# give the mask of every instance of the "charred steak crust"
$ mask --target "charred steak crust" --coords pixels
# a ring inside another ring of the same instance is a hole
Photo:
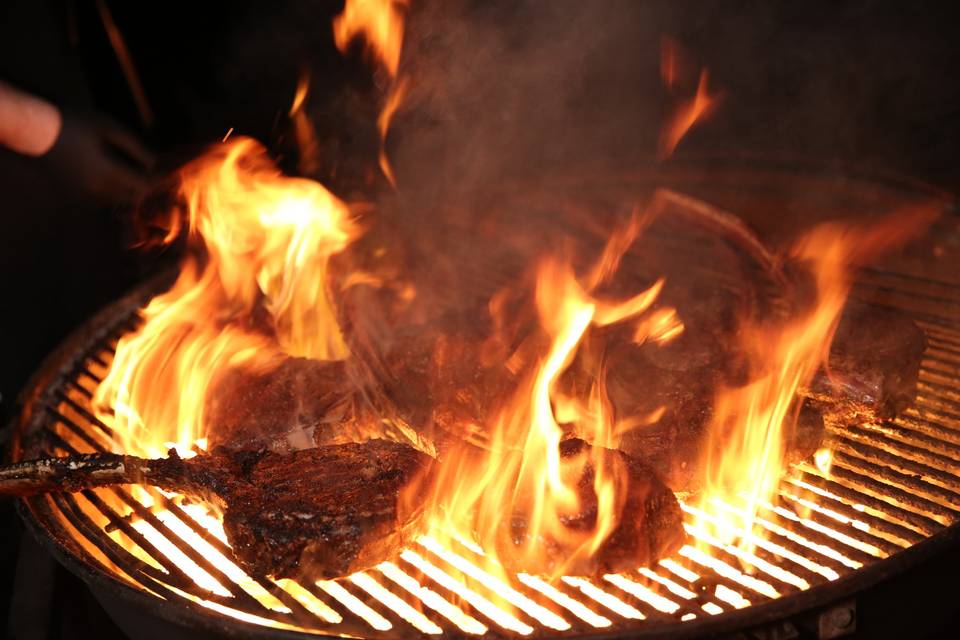
[[[133,483],[143,483],[209,500],[222,509],[225,534],[240,565],[257,574],[284,577],[333,578],[368,568],[394,556],[419,530],[421,511],[404,505],[419,503],[415,498],[401,500],[401,493],[421,474],[430,475],[434,459],[407,445],[385,440],[372,440],[362,443],[339,444],[301,450],[284,455],[263,451],[233,451],[222,448],[184,460],[172,449],[166,459],[148,459],[108,453],[88,454],[28,461],[0,467],[0,495],[27,496],[48,492],[77,491],[94,487]]]
[[[800,391],[821,409],[828,424],[840,426],[871,420],[895,417],[911,406],[914,402],[922,357],[926,347],[926,335],[911,318],[900,312],[853,301],[844,309],[831,346],[827,370],[821,370],[807,388]]]
[[[351,443],[307,449],[284,455],[266,453],[236,482],[231,484],[225,496],[224,527],[237,558],[248,568],[257,573],[279,577],[307,576],[332,578],[368,568],[399,552],[412,534],[420,513],[401,513],[399,494],[416,474],[429,472],[432,459],[409,446],[384,440],[373,440],[360,444]]]
[[[315,442],[322,442],[321,432],[334,431],[352,415],[351,406],[357,395],[356,387],[349,378],[345,364],[340,361],[321,361],[288,357],[277,366],[259,373],[238,368],[224,374],[213,389],[207,407],[211,447],[222,446],[237,450],[267,448],[280,452],[313,447]]]
[[[605,449],[604,454],[610,457],[617,457],[625,466],[629,482],[619,524],[592,559],[596,573],[609,573],[635,569],[639,566],[649,565],[679,549],[685,538],[682,522],[682,512],[676,497],[656,472],[638,459],[618,450]],[[589,466],[577,485],[582,510],[577,519],[592,526],[597,522],[597,497],[593,486],[595,470]],[[579,455],[589,445],[581,439],[570,439],[560,443],[561,458]]]

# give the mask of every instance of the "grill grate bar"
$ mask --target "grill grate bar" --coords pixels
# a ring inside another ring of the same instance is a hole
[[[716,588],[719,583],[709,578],[704,579],[701,575],[672,559],[665,559],[658,563],[657,571],[665,570],[667,579],[671,580],[686,589],[696,594],[697,601],[701,608],[707,607],[708,610],[719,610],[718,613],[726,611],[734,607],[729,603],[716,595]]]
[[[834,570],[824,567],[805,555],[808,549],[784,536],[773,531],[774,529],[785,530],[778,523],[755,517],[753,529],[749,542],[761,550],[763,560],[776,563],[778,558],[788,562],[787,570],[812,585],[823,581],[826,577],[824,573],[835,578],[841,565]],[[722,501],[718,500],[712,504],[727,513],[742,519],[746,516],[745,512]],[[695,508],[688,507],[688,512],[716,526],[721,524],[717,517]],[[761,530],[765,533],[772,533],[768,536],[756,535]],[[741,540],[745,537],[739,536]]]
[[[98,385],[102,382],[102,378],[85,368],[80,368],[77,372],[77,376],[85,378],[94,383],[94,385]]]
[[[846,519],[852,528],[866,529],[878,536],[905,548],[922,540],[926,537],[914,530],[873,514],[869,508],[861,504],[854,506],[844,501],[842,497],[808,483],[799,478],[789,478],[780,491],[781,499],[795,504],[792,508],[795,512],[810,509],[809,503],[815,501],[821,509],[829,510]]]
[[[888,427],[894,427],[908,431],[911,438],[917,438],[918,435],[930,438],[932,442],[947,443],[954,445],[960,445],[960,430],[948,428],[921,416],[917,409],[910,409],[901,416],[884,424]]]
[[[104,452],[104,447],[91,436],[87,430],[83,429],[73,421],[55,408],[50,406],[44,406],[45,410],[50,414],[54,421],[66,427],[70,431],[71,435],[84,443],[91,451]]]
[[[93,395],[93,391],[79,384],[78,379],[72,379],[67,382],[68,386],[73,389],[90,399],[92,399]]]
[[[152,490],[153,496],[163,507],[191,529],[193,533],[209,545],[218,553],[229,561],[233,552],[224,542],[196,520],[194,516],[189,514],[161,491]],[[246,577],[264,591],[292,610],[304,609],[303,614],[308,613],[303,604],[287,591],[271,580],[247,573]],[[317,615],[310,611],[311,615]]]
[[[90,424],[94,426],[112,441],[115,441],[114,436],[114,431],[84,407],[77,402],[62,391],[58,391],[55,395],[59,400],[65,403],[69,406],[81,417]]]
[[[681,585],[676,576],[671,577],[662,575],[648,568],[642,568],[638,571],[647,581],[648,585],[653,589],[664,588],[670,593],[679,597],[681,619],[691,615],[699,616],[703,610],[712,615],[716,615],[722,612],[723,608],[707,594],[700,595]]]
[[[960,393],[950,385],[946,385],[939,381],[940,379],[925,372],[921,372],[919,386],[922,390],[932,391],[939,396],[939,400],[944,403],[953,405],[960,406]]]
[[[682,614],[679,611],[679,606],[672,598],[666,597],[627,577],[617,574],[605,575],[602,589],[636,606],[650,622],[666,623],[679,621]]]
[[[643,612],[617,595],[601,588],[585,578],[565,576],[560,580],[571,588],[576,588],[579,592],[607,610],[626,620],[642,620],[647,618]]]
[[[146,522],[155,530],[159,532],[181,552],[230,593],[234,601],[229,601],[231,607],[239,607],[246,611],[262,615],[264,611],[272,611],[250,595],[243,587],[211,563],[192,546],[186,543],[138,500],[122,488],[112,488],[107,490],[130,508],[132,513]],[[116,528],[120,530],[169,573],[170,560],[168,556],[155,547],[133,527],[129,525],[128,516],[121,516],[95,493],[86,490],[82,495]],[[195,535],[205,540],[226,558],[231,556],[230,550],[172,501],[163,496],[164,506],[182,522],[190,527]],[[302,616],[313,616],[297,600],[275,585],[263,579],[250,578],[253,582],[280,602],[292,613]],[[180,571],[175,563],[173,575],[179,579],[178,588],[200,598],[210,599],[208,592],[198,593],[194,588],[195,582]],[[76,450],[60,439],[59,447],[68,455],[77,454]],[[98,547],[104,536],[95,534],[89,541]],[[169,576],[157,575],[150,573],[150,577],[161,582],[169,581]],[[154,495],[163,495],[159,491],[154,490]],[[104,451],[96,445],[95,450]],[[218,548],[212,541],[220,543]]]
[[[928,343],[934,346],[950,352],[956,353],[960,352],[960,338],[952,333],[943,331],[940,327],[932,327],[927,331]]]
[[[482,616],[498,627],[524,635],[531,634],[534,628],[516,616],[497,607],[491,600],[469,586],[463,581],[459,581],[444,572],[438,567],[413,550],[407,549],[401,553],[400,558],[416,571],[429,578],[439,587],[452,596],[454,600],[462,599],[471,609],[470,613]]]
[[[613,581],[603,580],[602,584],[596,584],[600,581],[581,578],[581,582],[577,583],[582,593],[584,588],[596,597],[612,597],[630,606],[642,615],[644,620],[650,623],[668,623],[677,621],[680,616],[670,615],[656,608],[649,600],[644,593],[638,591],[630,592],[625,586],[630,587],[625,581]]]
[[[170,579],[163,571],[137,558],[118,545],[112,538],[103,535],[102,529],[83,511],[75,500],[60,494],[52,494],[51,499],[58,508],[61,515],[69,521],[72,526],[83,534],[85,539],[89,542],[111,562],[121,569],[128,576],[136,582],[139,575],[162,583],[164,579]]]
[[[850,521],[845,521],[844,517],[828,508],[819,506],[814,508],[798,501],[790,501],[778,496],[773,503],[764,505],[764,509],[781,516],[788,521],[788,526],[802,525],[804,531],[815,541],[833,548],[850,559],[868,564],[878,557],[884,557],[900,550],[900,546],[861,528],[848,525]]]
[[[928,286],[935,289],[946,291],[948,295],[952,293],[960,293],[960,284],[944,282],[940,280],[933,279],[925,276],[888,270],[876,267],[862,267],[858,273],[883,278],[891,278],[898,281],[904,281]]]
[[[384,575],[410,594],[416,602],[421,602],[427,607],[435,611],[466,633],[473,635],[481,635],[487,632],[487,626],[468,614],[432,589],[423,585],[421,581],[408,574],[393,562],[384,562],[378,568]]]
[[[843,435],[834,434],[829,441],[829,446],[836,451],[841,451],[848,456],[854,456],[858,459],[885,466],[905,474],[911,474],[926,484],[932,485],[953,495],[952,501],[960,498],[956,491],[960,486],[960,480],[946,472],[927,464],[931,460],[947,460],[946,465],[954,464],[950,459],[903,444],[882,449],[872,445],[873,439],[867,438],[853,430]],[[896,445],[898,441],[891,441]]]
[[[939,505],[927,502],[897,488],[861,475],[856,472],[840,467],[830,469],[829,480],[851,491],[862,504],[868,504],[868,498],[874,508],[883,513],[895,513],[897,517],[910,524],[919,525],[924,531],[936,531],[945,526],[946,517],[931,510],[941,509]],[[810,474],[824,476],[811,465],[800,465],[803,471]],[[932,509],[926,509],[929,504]]]
[[[106,503],[96,491],[86,490],[80,494],[98,510],[109,522],[110,526],[120,531],[152,559],[166,572],[166,576],[155,578],[202,599],[214,599],[213,596],[224,597],[225,594],[218,594],[216,590],[202,587],[197,585],[194,577],[190,575],[167,554],[163,552],[143,533],[131,524],[130,518],[121,516]],[[220,588],[225,591],[228,597],[237,595],[230,592],[226,585],[218,580]],[[208,574],[210,578],[216,580],[216,578]]]
[[[85,556],[125,579],[165,598],[184,600],[196,608],[200,599],[225,614],[296,630],[333,630],[339,634],[380,637],[407,635],[532,633],[631,629],[640,618],[648,624],[670,624],[780,597],[835,579],[930,536],[960,517],[960,478],[950,472],[960,463],[960,388],[955,381],[960,369],[960,321],[910,308],[910,312],[929,336],[915,407],[894,420],[828,431],[834,452],[832,469],[826,473],[805,462],[786,475],[774,504],[762,505],[755,523],[752,554],[730,544],[705,520],[685,519],[698,536],[674,558],[635,572],[592,580],[567,577],[551,584],[531,575],[498,584],[464,566],[480,557],[466,546],[454,550],[422,544],[406,551],[395,561],[335,582],[303,583],[235,573],[212,559],[218,555],[233,565],[231,550],[219,533],[205,526],[206,508],[152,488],[105,488],[74,495],[45,498],[59,516],[83,538],[76,542]],[[89,409],[94,390],[105,376],[120,336],[141,324],[137,314],[128,314],[115,323],[53,391],[54,405],[45,407],[52,426],[44,435],[51,450],[69,454],[77,450],[116,450],[115,433]],[[960,306],[956,288],[943,289],[934,281],[923,281],[923,290],[912,292],[874,280],[890,274],[872,270],[863,290],[913,297],[920,303]],[[148,527],[221,586],[226,595],[205,590],[166,552],[138,529]],[[117,542],[136,544],[144,560]],[[497,606],[503,597],[514,602],[516,608]],[[97,519],[107,523],[114,532],[107,536]],[[724,504],[732,514],[740,507]]]
[[[960,359],[952,359],[948,357],[943,357],[934,353],[928,349],[921,364],[924,370],[951,378],[954,378],[960,374]]]
[[[779,593],[766,581],[756,579],[743,573],[739,569],[692,546],[686,544],[677,554],[693,563],[693,570],[701,576],[698,582],[714,589],[718,586],[723,586],[729,591],[741,594],[745,592],[752,602],[765,601],[779,597]]]
[[[552,584],[542,577],[521,573],[511,574],[511,583],[515,583],[515,587],[537,603],[555,612],[570,625],[568,633],[579,635],[594,632],[600,629],[610,630],[616,628],[621,621],[616,617],[603,615],[594,603],[571,596],[572,591],[562,583]],[[605,624],[602,619],[608,620],[609,624]],[[538,620],[537,626],[543,626]]]
[[[941,421],[945,428],[952,428],[953,424],[960,422],[960,412],[951,411],[949,408],[945,408],[940,405],[935,398],[931,398],[919,392],[915,400],[916,410],[918,414],[925,418]],[[955,428],[960,429],[960,427]]]
[[[860,459],[854,458],[842,452],[838,452],[834,457],[831,474],[856,474],[858,480],[876,490],[879,485],[885,485],[891,489],[882,489],[902,502],[908,501],[917,508],[923,509],[934,516],[942,519],[941,524],[948,524],[960,515],[960,511],[956,507],[960,496],[954,493],[926,483],[910,475]]]
[[[898,505],[858,490],[849,486],[845,479],[831,475],[827,477],[814,467],[806,466],[800,468],[804,482],[830,492],[841,497],[851,505],[860,504],[871,509],[879,517],[889,519],[893,522],[912,529],[923,536],[930,536],[942,529],[943,525],[924,514],[904,508]]]
[[[180,544],[180,538],[139,501],[123,489],[114,487],[109,489],[87,490],[81,493],[110,523],[113,527],[121,531],[164,569],[168,575],[177,578],[180,583],[177,587],[189,592],[193,592],[194,580],[186,575],[167,555],[158,549],[142,534],[130,524],[129,516],[122,516],[99,496],[99,491],[114,496],[131,509],[131,513],[146,522],[202,570],[218,583],[243,605],[247,605],[256,610],[262,609],[260,603],[254,599],[244,589],[239,589],[239,593],[230,591],[230,585],[235,585],[234,581],[213,565],[195,549],[187,544]],[[76,454],[76,450],[67,447],[67,454]],[[205,597],[205,594],[192,593],[198,597]],[[163,579],[153,574],[154,579]],[[97,538],[90,541],[97,544]],[[299,608],[298,604],[294,603],[294,608]]]

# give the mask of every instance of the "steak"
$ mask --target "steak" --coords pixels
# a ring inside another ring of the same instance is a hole
[[[420,512],[404,510],[400,497],[402,490],[419,474],[431,473],[432,459],[409,446],[384,440],[371,440],[361,444],[351,443],[296,451],[286,455],[269,452],[229,452],[222,450],[184,460],[171,451],[169,458],[151,460],[115,454],[94,454],[24,462],[0,469],[0,495],[24,496],[53,491],[77,491],[93,487],[127,483],[145,483],[209,500],[222,508],[225,532],[238,562],[253,573],[282,577],[332,578],[369,568],[395,555],[418,531]]]
[[[210,449],[222,446],[233,449],[257,450],[263,448],[284,452],[313,447],[317,444],[328,443],[330,431],[342,432],[349,422],[355,422],[357,417],[357,388],[349,379],[345,363],[341,361],[329,362],[287,357],[278,366],[260,371],[237,368],[223,374],[210,392],[206,406]]]
[[[732,384],[737,374],[725,370],[721,364],[684,368],[663,367],[663,354],[658,354],[655,362],[645,356],[654,347],[625,345],[609,355],[608,365],[607,388],[614,411],[619,419],[650,415],[662,406],[663,412],[655,422],[634,426],[623,435],[619,448],[650,465],[674,491],[685,493],[697,492],[702,481],[702,448],[707,440],[715,394],[721,386]],[[824,436],[824,422],[819,409],[808,402],[802,402],[794,428],[786,434],[785,449],[787,461],[796,462],[814,454]]]
[[[571,557],[572,550],[545,532],[535,542],[538,549],[544,551],[549,566],[539,568],[549,573],[563,572],[584,575],[597,575],[635,570],[639,567],[650,565],[680,549],[685,539],[681,509],[675,496],[655,472],[638,459],[616,450],[602,449],[602,462],[609,468],[622,465],[627,483],[616,527],[590,557]],[[562,515],[559,520],[572,532],[588,533],[597,525],[598,499],[594,487],[595,469],[589,461],[575,485],[580,504],[577,513]],[[527,523],[521,516],[510,520],[512,544],[518,546],[530,544]],[[585,453],[589,445],[583,440],[573,438],[560,443],[561,459],[568,459]],[[509,565],[511,555],[508,550],[501,558]],[[529,570],[529,567],[516,566],[517,570]]]
[[[827,369],[822,369],[807,388],[801,389],[801,394],[809,398],[823,413],[828,424],[839,426],[895,417],[913,404],[923,353],[926,347],[926,334],[905,314],[857,302],[849,302],[840,319],[830,350]]]

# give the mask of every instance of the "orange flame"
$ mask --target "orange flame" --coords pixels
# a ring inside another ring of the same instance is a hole
[[[386,141],[391,121],[406,94],[407,86],[407,78],[401,78],[393,85],[377,120],[377,124],[380,137],[379,163],[381,170],[392,186],[396,187],[396,180],[386,152]]]
[[[751,324],[742,329],[744,352],[750,361],[750,379],[745,386],[720,390],[716,399],[705,456],[705,485],[700,509],[712,513],[718,500],[744,501],[741,517],[734,525],[751,532],[760,506],[774,496],[785,462],[785,436],[794,426],[799,405],[796,400],[797,389],[810,382],[819,367],[826,365],[831,341],[853,281],[854,270],[886,251],[902,244],[915,231],[926,226],[935,214],[925,209],[893,215],[872,226],[821,225],[801,238],[791,249],[790,258],[812,274],[815,296],[813,302],[782,326]],[[707,530],[711,530],[709,523],[700,523]],[[733,531],[729,524],[720,531]],[[728,520],[731,515],[716,515]]]
[[[694,125],[710,114],[718,105],[722,95],[718,93],[711,93],[708,89],[708,74],[706,69],[702,69],[699,74],[695,94],[688,99],[680,100],[661,128],[658,150],[658,156],[662,160],[671,156],[682,139]],[[694,69],[689,61],[689,57],[680,45],[672,38],[663,35],[661,39],[660,72],[661,78],[666,89],[674,94],[691,85],[694,77]]]
[[[682,50],[677,42],[673,39],[667,36],[662,36],[661,41],[660,70],[662,80],[666,88],[671,91],[673,90],[678,81],[678,77],[681,73],[679,69],[683,58]]]
[[[181,193],[189,211],[189,238],[193,251],[186,256],[179,277],[169,291],[154,298],[142,311],[144,326],[121,339],[111,369],[96,391],[94,402],[100,418],[115,426],[126,452],[162,456],[171,442],[186,450],[207,433],[205,411],[207,396],[216,375],[234,367],[250,367],[268,371],[286,355],[325,360],[343,359],[349,354],[327,292],[328,258],[344,249],[359,233],[346,206],[317,182],[281,176],[255,140],[240,138],[216,147],[209,155],[188,166],[182,173]]]
[[[365,40],[369,51],[386,69],[392,77],[396,77],[399,66],[404,30],[404,21],[402,9],[407,6],[406,0],[347,0],[342,13],[334,19],[333,30],[336,45],[341,52],[345,52],[352,41],[361,35]]]
[[[591,328],[634,320],[640,326],[654,326],[643,316],[656,300],[664,282],[660,281],[629,299],[613,302],[595,297],[594,290],[608,280],[642,225],[635,218],[624,232],[613,234],[599,262],[581,282],[575,275],[571,263],[553,257],[542,260],[537,270],[534,301],[543,338],[537,357],[521,359],[520,384],[486,428],[490,437],[486,449],[462,443],[447,453],[433,486],[435,494],[428,504],[433,511],[434,537],[476,537],[491,563],[499,568],[501,562],[555,575],[580,567],[597,551],[619,524],[629,480],[619,458],[608,455],[607,449],[617,447],[620,433],[605,392],[603,370],[596,371],[588,397],[583,401],[563,396],[557,385],[576,356]],[[573,529],[563,521],[581,512],[581,489],[577,486],[592,468],[592,488],[597,501],[597,516],[591,527]],[[575,434],[591,444],[574,456],[561,456],[561,441]],[[518,541],[518,522],[522,531]]]
[[[299,77],[294,99],[288,112],[293,124],[295,137],[299,151],[299,169],[302,174],[309,175],[316,173],[319,168],[318,152],[319,148],[315,129],[305,110],[305,106],[310,87],[310,76],[305,70]]]
[[[717,93],[710,93],[708,89],[708,74],[705,69],[700,72],[699,80],[695,94],[691,99],[681,102],[674,111],[662,128],[659,145],[659,158],[665,159],[671,156],[681,140],[691,129],[698,122],[709,115],[719,102],[721,95]]]
[[[368,51],[383,65],[394,80],[377,120],[377,125],[380,136],[379,165],[384,175],[392,186],[396,187],[396,180],[386,152],[386,139],[391,121],[406,94],[407,86],[406,78],[397,79],[404,32],[404,18],[402,9],[407,6],[406,0],[347,0],[343,12],[334,19],[333,26],[336,45],[341,52],[346,52],[348,46],[355,38],[363,36],[367,43]]]

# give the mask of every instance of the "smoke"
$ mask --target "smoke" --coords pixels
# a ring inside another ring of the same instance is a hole
[[[659,107],[663,96],[658,73],[659,31],[645,2],[534,2],[460,2],[420,3],[411,10],[402,71],[412,82],[408,100],[397,120],[389,148],[402,188],[443,190],[448,193],[469,194],[518,179],[536,179],[549,171],[586,170],[654,153],[659,124]]]

